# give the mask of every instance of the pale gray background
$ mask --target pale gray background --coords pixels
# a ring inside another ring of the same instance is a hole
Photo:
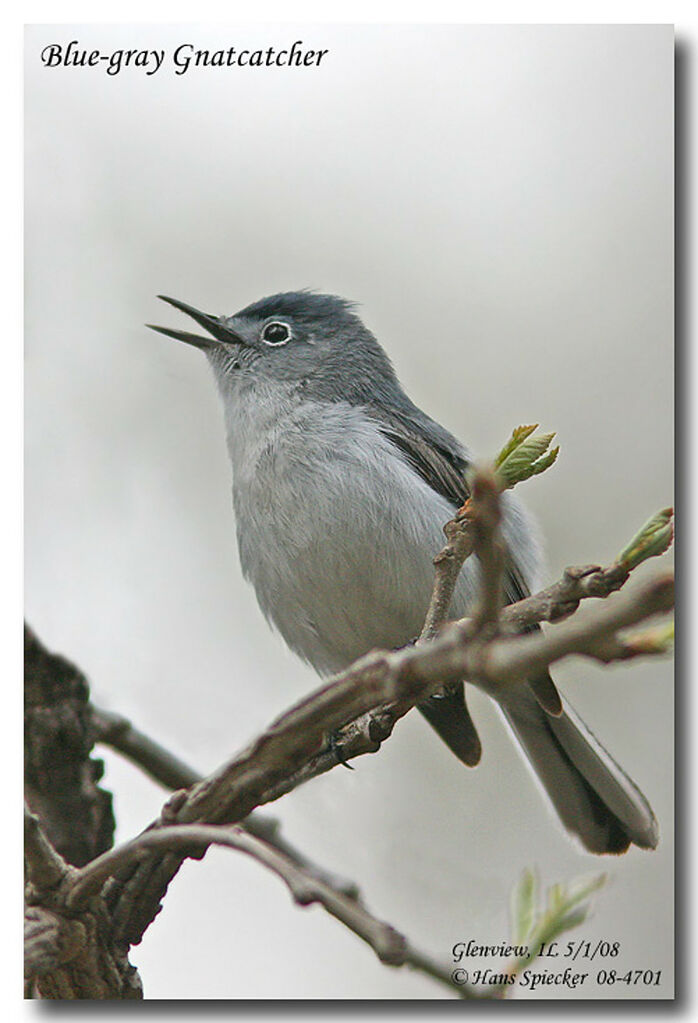
[[[550,579],[566,564],[611,559],[648,514],[672,501],[672,117],[673,36],[670,27],[247,27],[220,26],[37,26],[28,30],[26,69],[26,604],[28,619],[46,643],[73,658],[90,676],[96,701],[122,712],[204,771],[213,768],[317,681],[269,632],[238,567],[220,409],[209,372],[200,354],[144,330],[144,321],[184,325],[153,297],[162,291],[216,313],[229,313],[271,291],[313,286],[358,300],[413,398],[479,452],[493,453],[516,423],[537,421],[558,432],[563,451],[553,472],[520,488],[545,534]],[[606,869],[611,881],[577,938],[621,940],[621,968],[664,970],[661,989],[581,988],[582,997],[670,996],[673,928],[673,758],[671,664],[654,662],[602,669],[581,662],[561,665],[554,675],[590,725],[646,792],[660,820],[659,850],[600,860],[578,850],[557,825],[486,698],[471,699],[484,744],[483,764],[471,773],[457,763],[416,715],[408,717],[379,755],[315,781],[276,804],[287,835],[325,864],[359,881],[369,907],[444,959],[456,940],[499,941],[508,937],[508,892],[523,866],[536,865],[545,884]],[[183,868],[161,914],[131,958],[140,967],[148,997],[444,997],[429,980],[381,967],[366,948],[318,909],[300,912],[274,877],[228,851]],[[72,39],[91,49],[276,46],[296,40],[332,50],[319,70],[211,69],[176,77],[168,66],[149,79],[141,71],[45,70],[38,59],[43,45]],[[110,755],[105,783],[114,791],[121,840],[157,814],[163,793]]]

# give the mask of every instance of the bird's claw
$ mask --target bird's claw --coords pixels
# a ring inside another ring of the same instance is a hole
[[[341,733],[341,729],[337,729],[329,733],[328,740],[328,747],[340,765],[350,770],[354,770],[353,766],[345,759],[342,752]]]

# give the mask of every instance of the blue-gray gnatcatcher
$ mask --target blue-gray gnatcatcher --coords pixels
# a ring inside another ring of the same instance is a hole
[[[227,443],[233,471],[233,498],[243,575],[253,583],[262,612],[296,653],[324,675],[339,671],[373,648],[393,649],[407,644],[420,633],[433,585],[433,557],[443,546],[442,528],[467,496],[468,451],[449,433],[415,406],[404,392],[386,354],[346,300],[302,290],[263,298],[230,317],[208,315],[174,299],[160,297],[201,324],[210,337],[159,327],[153,329],[203,350],[212,366],[223,401]],[[644,848],[657,845],[657,824],[647,800],[566,703],[559,717],[545,712],[528,686],[521,685],[496,693],[498,705],[564,824],[593,853],[621,853],[632,843]],[[502,530],[510,555],[505,594],[511,602],[525,596],[534,584],[539,556],[527,518],[517,499],[505,493]],[[429,722],[461,760],[471,765],[479,760],[479,740],[468,715],[462,684],[448,688],[419,707]],[[460,576],[451,607],[454,618],[466,615],[475,595],[475,567],[470,558]]]

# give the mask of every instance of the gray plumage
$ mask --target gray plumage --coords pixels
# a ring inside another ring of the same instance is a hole
[[[233,500],[242,570],[254,586],[262,612],[295,652],[324,676],[342,669],[372,648],[399,648],[419,635],[433,585],[433,557],[443,544],[442,527],[467,495],[466,473],[470,454],[452,435],[413,404],[403,390],[383,349],[344,299],[310,292],[290,292],[261,299],[231,317],[212,317],[173,299],[164,300],[193,317],[212,337],[158,327],[154,329],[205,350],[223,399],[227,443],[233,471]],[[545,712],[528,687],[517,686],[496,695],[499,706],[564,824],[593,852],[623,852],[630,843],[653,848],[657,841],[656,822],[646,799],[567,706],[559,716]],[[537,585],[538,551],[529,519],[516,497],[504,494],[503,532],[510,558],[506,584],[507,600],[517,600]],[[460,686],[452,686],[420,707],[427,720],[465,763],[479,760],[479,742]],[[454,617],[466,615],[476,592],[477,564],[470,558],[459,577],[451,608]],[[542,691],[558,697],[547,675],[530,683]]]

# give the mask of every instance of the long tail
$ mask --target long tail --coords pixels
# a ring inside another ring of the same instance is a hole
[[[557,717],[547,714],[526,687],[522,687],[499,706],[564,825],[579,838],[588,851],[600,854],[625,852],[631,843],[643,848],[654,848],[658,840],[657,823],[649,803],[634,783],[602,746],[566,701],[563,701],[563,713]]]
[[[649,803],[634,783],[601,745],[565,700],[559,717],[544,711],[527,686],[508,693],[499,706],[565,827],[579,838],[588,851],[599,854],[625,852],[631,843],[643,848],[654,848],[658,840],[657,824]],[[462,684],[445,688],[438,696],[431,697],[419,707],[423,715],[460,760],[468,766],[474,766],[480,760],[480,742],[466,706]]]

